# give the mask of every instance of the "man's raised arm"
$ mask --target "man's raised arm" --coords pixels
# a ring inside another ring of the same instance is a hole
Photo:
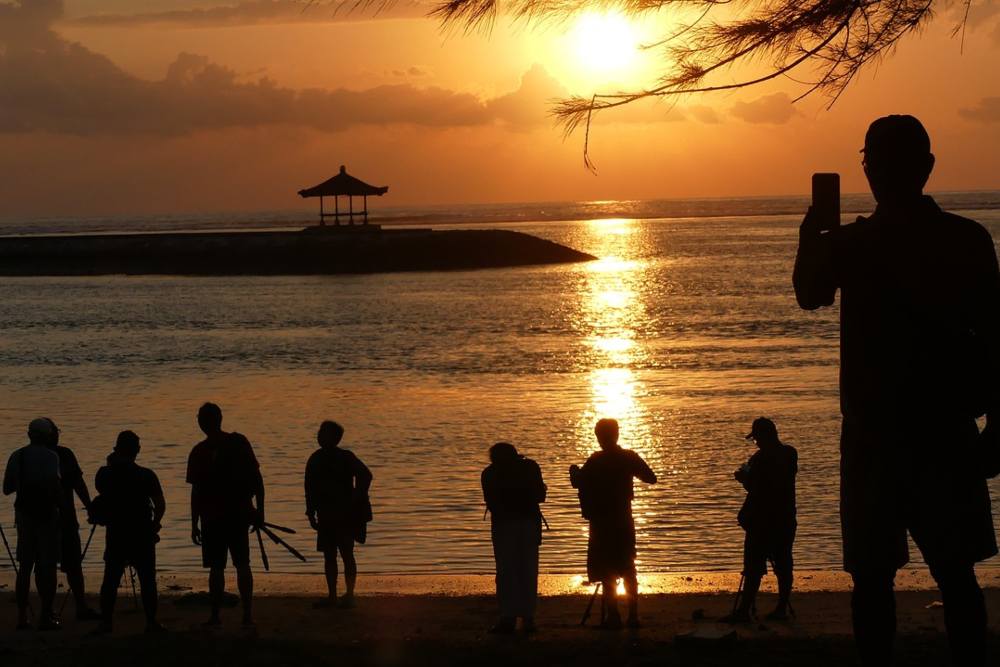
[[[818,220],[810,207],[800,228],[799,243],[793,273],[793,284],[798,303],[803,310],[814,310],[834,303],[837,286],[834,271],[832,237],[830,232],[824,233],[818,227]]]

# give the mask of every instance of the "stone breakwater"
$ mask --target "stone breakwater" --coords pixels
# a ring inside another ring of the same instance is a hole
[[[589,261],[597,258],[545,239],[509,230],[388,230],[357,228],[229,233],[187,233],[0,237],[0,275],[13,276],[131,274],[226,275],[305,275],[375,273],[383,272],[464,270]]]

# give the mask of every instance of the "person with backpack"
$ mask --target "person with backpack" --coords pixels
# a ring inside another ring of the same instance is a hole
[[[619,447],[619,425],[615,419],[600,419],[595,426],[595,434],[601,449],[590,456],[582,468],[572,464],[569,471],[572,486],[578,490],[582,514],[590,523],[587,560],[588,579],[592,582],[599,581],[602,585],[603,602],[608,616],[601,622],[604,629],[620,629],[622,625],[616,598],[616,581],[622,577],[628,601],[627,627],[638,628],[638,587],[635,560],[637,554],[635,528],[631,505],[634,494],[632,480],[636,478],[646,483],[655,484],[658,478],[637,452]]]
[[[198,411],[198,424],[207,437],[195,446],[189,455],[186,480],[192,486],[191,499],[192,542],[201,547],[203,566],[209,569],[209,591],[211,614],[206,627],[221,627],[220,610],[225,590],[225,570],[229,556],[237,572],[237,581],[243,612],[243,627],[254,627],[252,616],[253,578],[250,563],[249,533],[251,528],[258,530],[264,523],[264,487],[259,465],[250,442],[243,434],[222,431],[222,410],[215,403],[205,403]]]
[[[317,439],[320,449],[314,452],[307,461],[304,483],[305,489],[306,515],[312,528],[317,531],[317,548],[324,556],[324,568],[328,589],[328,598],[314,604],[315,608],[353,607],[357,573],[354,546],[355,542],[364,543],[366,539],[366,526],[372,517],[368,493],[373,477],[369,469],[353,452],[339,447],[345,429],[336,421],[324,421],[318,430]],[[344,563],[345,593],[338,603],[337,594],[338,565],[337,560],[338,550]]]
[[[100,525],[106,526],[104,579],[101,588],[101,607],[102,619],[98,633],[110,633],[112,629],[112,618],[121,579],[128,565],[134,568],[139,579],[147,634],[165,630],[156,619],[158,599],[157,591],[155,546],[159,539],[159,533],[166,506],[163,492],[157,476],[152,470],[137,465],[136,460],[141,448],[139,435],[128,429],[118,434],[114,450],[107,458],[107,465],[97,471],[95,486],[99,495],[92,502],[91,518]]]
[[[30,579],[34,570],[36,586],[42,602],[38,630],[57,630],[61,627],[53,609],[56,588],[57,566],[60,559],[60,538],[59,505],[61,492],[59,458],[48,446],[54,435],[54,423],[46,418],[37,418],[28,425],[28,435],[30,444],[15,451],[8,460],[3,482],[3,495],[17,494],[14,505],[17,536],[17,561],[19,565],[15,586],[18,611],[17,630],[30,629],[29,611]]]
[[[496,634],[509,634],[514,632],[517,618],[521,618],[523,630],[527,633],[535,632],[534,615],[537,597],[539,550],[542,537],[542,516],[539,505],[545,501],[547,489],[539,466],[535,461],[519,454],[514,446],[505,442],[498,442],[489,449],[490,464],[481,473],[481,484],[486,505],[491,517],[491,535],[496,566],[496,581],[500,615],[499,622],[489,631]]]

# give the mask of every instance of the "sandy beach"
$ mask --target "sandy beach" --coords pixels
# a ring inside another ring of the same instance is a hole
[[[539,632],[532,636],[495,637],[485,632],[494,620],[494,597],[484,593],[446,594],[455,591],[480,591],[486,578],[374,578],[359,582],[362,590],[355,610],[312,610],[315,595],[276,593],[318,583],[312,578],[259,578],[263,593],[256,602],[257,629],[249,632],[240,627],[238,609],[225,609],[223,629],[212,632],[199,628],[208,610],[189,595],[204,589],[196,580],[164,578],[160,618],[171,629],[168,635],[148,637],[142,633],[144,619],[123,587],[113,636],[88,637],[93,625],[75,622],[70,615],[59,633],[13,632],[14,612],[9,584],[0,593],[0,606],[10,611],[0,630],[0,644],[6,665],[60,664],[93,665],[108,663],[158,665],[278,664],[437,665],[573,664],[578,665],[730,664],[734,661],[751,665],[855,665],[849,614],[849,594],[842,590],[819,590],[810,573],[801,573],[805,591],[793,597],[797,617],[786,623],[766,623],[730,628],[713,621],[729,611],[732,600],[730,592],[648,593],[642,600],[643,627],[637,631],[609,632],[578,625],[588,598],[582,593],[542,596],[538,611]],[[947,665],[948,656],[938,592],[917,589],[919,574],[908,587],[905,572],[899,595],[899,665]],[[987,588],[993,654],[1000,654],[1000,587]],[[729,584],[730,575],[691,576],[690,586]],[[415,595],[370,592],[394,582]],[[775,603],[772,591],[760,597],[758,607],[765,612]],[[839,577],[823,582],[839,585]]]

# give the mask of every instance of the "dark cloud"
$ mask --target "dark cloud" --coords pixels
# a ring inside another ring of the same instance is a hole
[[[187,27],[214,27],[282,23],[307,23],[352,22],[390,18],[409,18],[426,16],[431,7],[424,2],[412,0],[401,0],[397,2],[373,3],[368,7],[356,7],[354,3],[323,0],[246,0],[232,5],[129,14],[101,14],[85,16],[69,20],[72,25],[95,27],[131,27],[147,25],[169,25]]]
[[[983,97],[974,108],[963,108],[959,110],[959,115],[968,120],[983,123],[996,123],[1000,122],[1000,97]]]
[[[785,124],[797,114],[790,97],[786,94],[780,92],[758,98],[749,102],[738,102],[729,110],[733,115],[749,123],[760,124]]]
[[[201,130],[286,124],[334,132],[358,125],[406,124],[436,127],[468,126],[495,123],[523,126],[546,122],[547,101],[564,93],[558,83],[538,65],[526,73],[519,89],[491,100],[437,87],[416,87],[407,83],[384,85],[365,90],[285,88],[267,78],[247,80],[235,71],[196,54],[182,53],[169,67],[163,80],[147,81],[126,73],[107,58],[58,36],[48,28],[61,12],[61,2],[26,0],[20,4],[0,4],[0,124],[0,132],[46,131],[84,136],[137,133],[179,135]],[[415,66],[405,71],[413,77],[424,72]]]

